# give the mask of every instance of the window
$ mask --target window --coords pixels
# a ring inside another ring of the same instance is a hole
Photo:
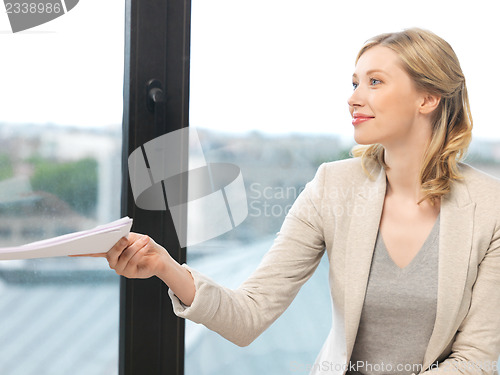
[[[126,4],[125,72],[124,93],[124,136],[123,165],[127,166],[127,158],[135,150],[147,142],[163,134],[188,126],[190,14],[190,1],[129,0]],[[173,314],[167,287],[157,277],[147,280],[132,280],[122,279],[121,285],[120,326],[120,375],[148,374],[182,374],[184,366],[184,321]],[[123,185],[122,214],[134,218],[132,229],[136,232],[148,234],[157,242],[165,247],[175,259],[181,262],[185,262],[185,251],[179,245],[170,213],[166,211],[151,211],[138,208],[135,204],[129,181],[128,170],[124,168]],[[151,80],[159,83],[167,100],[149,107],[147,100],[147,87]],[[178,155],[178,163],[187,163],[187,155]],[[181,179],[179,189],[186,183]]]
[[[2,68],[0,72],[2,112],[0,117],[0,246],[13,246],[90,228],[120,217],[122,96],[123,90],[124,5],[116,2],[83,1],[62,17],[24,32],[10,33],[6,15],[2,13]],[[0,261],[0,317],[4,322],[0,328],[0,373],[12,375],[69,374],[118,375],[119,311],[119,277],[109,270],[104,259],[60,258]]]

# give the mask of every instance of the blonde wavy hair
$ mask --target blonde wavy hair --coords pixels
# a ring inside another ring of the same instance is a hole
[[[440,102],[433,114],[432,123],[432,135],[424,156],[420,174],[421,190],[424,196],[418,203],[428,199],[434,204],[435,200],[449,192],[452,181],[462,178],[458,169],[458,163],[464,158],[471,140],[471,133],[473,125],[465,79],[457,57],[451,46],[444,40],[430,31],[412,27],[401,32],[381,34],[367,41],[356,56],[356,63],[366,50],[379,45],[389,48],[398,54],[405,70],[413,80],[418,90],[442,97]],[[358,145],[352,148],[351,155],[362,158],[362,165],[365,172],[370,175],[367,169],[367,161],[374,161],[384,168],[388,168],[384,160],[384,147],[378,143],[370,145]]]

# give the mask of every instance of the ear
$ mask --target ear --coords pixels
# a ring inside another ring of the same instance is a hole
[[[419,109],[420,113],[425,114],[429,114],[433,112],[438,106],[440,102],[441,98],[441,96],[427,93],[422,98],[421,104]]]

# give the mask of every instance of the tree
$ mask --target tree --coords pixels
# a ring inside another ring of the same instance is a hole
[[[97,201],[98,177],[97,169],[98,165],[96,160],[91,158],[87,158],[72,162],[55,163],[45,159],[36,158],[31,160],[35,168],[31,181],[32,186],[35,191],[44,191],[55,195],[70,205],[76,211],[86,215],[94,213]]]
[[[8,154],[0,154],[0,181],[3,180],[13,177],[13,169],[11,160]]]

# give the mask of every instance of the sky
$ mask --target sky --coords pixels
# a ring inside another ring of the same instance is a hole
[[[365,0],[349,1],[325,0],[192,0],[190,125],[232,132],[259,130],[272,133],[292,132],[337,134],[352,139],[352,127],[346,101],[352,91],[351,76],[354,69],[354,58],[365,40],[382,32],[395,31],[414,26],[429,29],[447,40],[456,51],[466,77],[474,122],[474,137],[500,140],[500,119],[493,113],[500,100],[496,69],[500,56],[496,43],[500,32],[497,16],[500,12],[500,2],[494,0],[473,2],[460,0],[421,1]],[[81,0],[75,8],[62,17],[24,32],[13,34],[2,2],[0,12],[0,122],[52,123],[82,126],[104,126],[120,123],[122,117],[124,0]]]

